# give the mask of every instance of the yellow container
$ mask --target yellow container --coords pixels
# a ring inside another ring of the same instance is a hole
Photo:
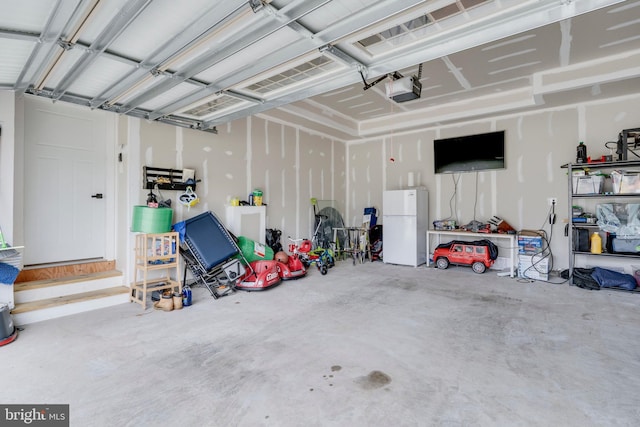
[[[238,197],[235,197],[231,199],[231,206],[238,206],[240,205],[240,201]]]
[[[598,254],[602,253],[602,240],[598,233],[594,232],[591,237],[590,246],[590,252],[594,254]]]

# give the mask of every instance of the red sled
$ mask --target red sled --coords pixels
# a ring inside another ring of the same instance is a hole
[[[265,290],[280,284],[281,280],[278,267],[278,261],[272,260],[257,260],[249,263],[250,268],[248,268],[245,276],[235,284],[235,288],[240,290],[249,291],[256,291]]]

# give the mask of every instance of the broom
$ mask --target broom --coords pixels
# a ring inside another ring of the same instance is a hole
[[[13,256],[18,253],[17,250],[10,248],[8,244],[5,242],[3,234],[1,228],[0,229],[0,259],[1,259]]]
[[[9,263],[10,257],[17,255],[19,255],[18,251],[10,247],[5,241],[1,229],[0,230],[0,284],[13,284],[18,275],[20,270],[13,265]],[[1,260],[8,260],[7,264]]]

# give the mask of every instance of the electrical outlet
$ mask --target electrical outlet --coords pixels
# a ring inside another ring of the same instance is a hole
[[[548,206],[557,205],[557,198],[553,197],[549,197],[551,198],[548,198]]]

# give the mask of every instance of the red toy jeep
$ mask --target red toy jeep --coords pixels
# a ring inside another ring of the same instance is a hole
[[[484,273],[487,269],[493,265],[497,256],[497,247],[493,257],[491,243],[492,242],[484,241],[466,242],[455,241],[440,245],[434,250],[433,259],[436,265],[440,269],[444,269],[448,268],[450,264],[461,265],[470,265],[475,273]]]

